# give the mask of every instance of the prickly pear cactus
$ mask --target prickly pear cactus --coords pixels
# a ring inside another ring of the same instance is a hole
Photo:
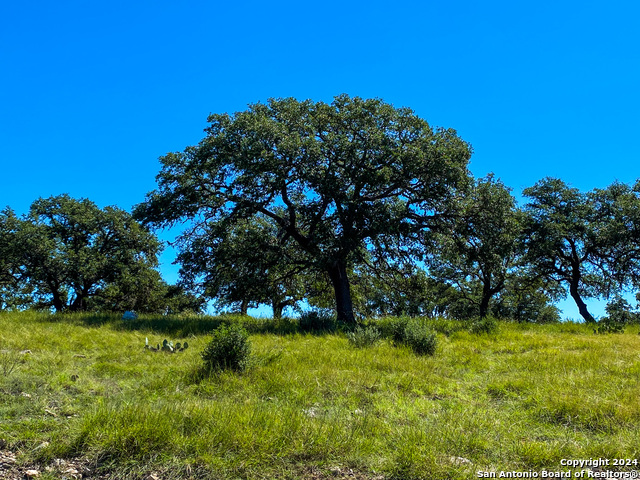
[[[148,338],[145,338],[145,344],[144,348],[153,351],[161,351],[165,352],[174,353],[180,351],[184,351],[188,346],[187,341],[182,344],[179,342],[174,346],[173,342],[166,339],[163,340],[162,344],[157,344],[156,347],[150,346],[149,343]]]
[[[173,344],[174,343],[165,339],[163,342],[162,351],[174,352]]]

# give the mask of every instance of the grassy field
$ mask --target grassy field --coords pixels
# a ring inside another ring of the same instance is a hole
[[[436,321],[438,344],[435,356],[420,356],[385,339],[369,348],[355,348],[342,333],[313,334],[296,332],[294,324],[245,319],[251,333],[252,355],[249,368],[241,373],[225,372],[203,377],[201,354],[220,318],[122,320],[107,316],[53,316],[23,313],[0,315],[0,443],[24,465],[49,465],[56,459],[83,458],[95,471],[117,478],[180,478],[263,479],[267,478],[456,479],[477,478],[479,472],[563,470],[561,459],[640,459],[640,338],[637,327],[628,327],[625,334],[598,335],[582,324],[535,325],[501,324],[495,334],[472,334],[455,322]],[[153,346],[164,339],[189,342],[188,350],[173,354],[144,350],[145,336]],[[42,469],[39,478],[61,478],[59,472]]]

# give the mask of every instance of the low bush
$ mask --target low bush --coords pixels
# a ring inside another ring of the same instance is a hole
[[[404,343],[405,339],[405,329],[411,318],[403,316],[401,317],[390,317],[385,325],[384,332],[386,337],[390,338],[396,344],[400,344]]]
[[[347,338],[351,344],[357,348],[362,348],[371,346],[378,342],[381,338],[381,334],[379,330],[374,326],[369,326],[365,327],[357,327],[354,331],[347,334]]]
[[[391,339],[395,346],[405,345],[412,349],[415,353],[422,355],[434,355],[437,344],[437,338],[436,333],[430,325],[430,321],[424,318],[413,318],[405,316],[399,317],[388,317],[378,320],[376,324],[383,337]]]
[[[228,325],[221,325],[213,332],[211,341],[207,345],[201,355],[207,370],[218,370],[229,369],[239,371],[246,369],[251,349],[248,332],[245,328],[236,323]]]
[[[416,354],[423,355],[432,355],[435,353],[437,344],[437,337],[435,332],[427,325],[417,319],[412,319],[407,322],[404,331],[404,343],[410,347]]]
[[[598,323],[596,328],[594,329],[594,333],[602,334],[617,333],[624,333],[625,328],[625,324],[615,320],[610,317],[603,317]]]

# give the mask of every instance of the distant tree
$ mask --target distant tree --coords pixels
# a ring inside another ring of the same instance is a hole
[[[405,315],[410,316],[432,316],[440,314],[438,299],[432,288],[434,283],[425,270],[409,260],[400,262],[396,256],[384,258],[380,257],[371,259],[357,269],[354,276],[355,304],[365,317],[390,315],[397,316]]]
[[[407,237],[429,227],[443,212],[456,187],[466,182],[470,147],[451,130],[435,130],[408,109],[398,109],[379,100],[365,100],[341,95],[330,104],[290,99],[269,100],[268,104],[254,104],[245,112],[209,116],[207,135],[198,145],[162,158],[162,169],[158,177],[159,189],[149,194],[146,203],[136,207],[136,217],[156,226],[167,226],[181,220],[191,220],[197,225],[182,236],[184,242],[200,237],[210,223],[225,222],[229,227],[257,215],[269,220],[285,240],[292,240],[316,271],[326,271],[333,288],[338,319],[350,323],[355,322],[347,266],[359,262],[369,245],[384,236]]]
[[[490,312],[490,301],[504,289],[509,279],[516,275],[518,263],[522,256],[521,226],[521,213],[517,208],[514,198],[503,184],[490,175],[485,178],[477,180],[474,186],[459,199],[458,213],[446,220],[445,226],[436,231],[435,239],[430,248],[429,272],[437,281],[452,285],[460,294],[460,300],[465,301],[474,306],[475,314],[484,317]]]
[[[181,285],[172,285],[166,284],[166,289],[163,298],[162,309],[162,313],[169,314],[194,313],[200,314],[205,312],[206,306],[206,299],[201,296],[195,295],[186,289]]]
[[[606,323],[613,324],[617,324],[621,326],[637,323],[640,318],[640,314],[632,310],[631,306],[628,301],[619,295],[614,295],[612,300],[606,305],[605,309],[607,316],[603,319]]]
[[[524,195],[532,199],[526,208],[528,214],[527,241],[527,257],[533,273],[546,281],[550,287],[566,295],[566,288],[577,305],[581,315],[588,324],[596,321],[588,310],[584,298],[608,298],[638,278],[640,255],[640,203],[638,199],[637,190],[620,183],[614,183],[606,189],[597,189],[587,194],[569,186],[559,179],[547,178],[524,190]]]
[[[640,180],[633,186],[616,181],[605,189],[595,189],[586,196],[595,209],[598,220],[598,247],[602,258],[601,267],[620,290],[629,287],[640,288]]]
[[[195,295],[179,285],[170,285],[162,280],[157,270],[142,265],[137,268],[130,269],[113,282],[109,283],[88,300],[87,309],[93,311],[102,311],[119,312],[131,310],[141,313],[162,314],[203,313],[206,306],[206,299]]]
[[[89,299],[101,293],[108,285],[122,281],[126,275],[137,275],[131,281],[138,281],[140,272],[151,270],[157,265],[156,255],[160,247],[158,240],[133,219],[127,212],[114,207],[99,208],[89,200],[76,200],[66,195],[36,200],[31,206],[29,214],[20,220],[16,233],[16,246],[23,277],[33,289],[41,307],[53,306],[57,312],[66,311],[83,311],[89,309]]]
[[[543,283],[538,279],[532,279],[521,275],[509,278],[504,289],[498,295],[491,309],[491,314],[497,318],[503,318],[523,323],[554,323],[560,321],[560,311],[552,302],[552,297],[546,293]]]
[[[164,299],[168,286],[162,279],[159,272],[146,263],[141,262],[126,266],[120,271],[118,276],[100,286],[86,301],[86,310],[93,311],[113,312],[132,311],[139,313],[166,313],[166,303]]]
[[[296,258],[297,250],[290,239],[288,241],[280,237],[278,228],[259,215],[246,220],[241,220],[229,226],[224,222],[217,223],[211,222],[205,225],[186,242],[181,245],[177,261],[181,266],[180,274],[183,283],[191,289],[198,291],[206,298],[214,299],[219,306],[236,306],[241,314],[247,314],[247,307],[262,304],[271,304],[274,318],[280,318],[285,307],[292,307],[305,296],[303,273],[308,265],[303,259]]]
[[[33,303],[32,290],[26,280],[19,252],[20,248],[18,240],[18,234],[20,226],[20,221],[11,209],[7,208],[0,212],[0,310],[27,307]]]

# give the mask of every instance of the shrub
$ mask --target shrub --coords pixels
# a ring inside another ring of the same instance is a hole
[[[498,321],[493,317],[488,315],[484,317],[474,319],[469,327],[469,331],[474,334],[487,334],[496,333],[498,326]]]
[[[598,323],[596,329],[594,329],[594,333],[602,334],[615,333],[624,333],[625,327],[624,323],[619,322],[614,319],[610,317],[603,317]]]
[[[625,299],[619,296],[618,296],[606,305],[605,309],[608,315],[600,320],[596,329],[597,333],[623,333],[626,325],[637,322],[638,314],[631,311],[631,307]]]
[[[371,346],[380,340],[381,334],[379,330],[374,326],[368,326],[366,327],[357,327],[354,331],[347,334],[347,338],[351,344],[357,348],[361,348]]]
[[[245,328],[238,324],[224,325],[224,324],[213,331],[213,337],[209,343],[205,348],[201,355],[208,370],[217,370],[228,369],[240,371],[246,368],[248,359],[250,354],[250,343],[248,339],[249,335]]]
[[[436,333],[425,324],[416,319],[411,319],[406,324],[404,331],[404,343],[408,345],[416,354],[423,355],[432,355],[436,352],[437,340]]]
[[[387,327],[387,336],[390,337],[395,344],[401,344],[405,342],[405,330],[410,319],[409,317],[392,317],[389,321]]]
[[[436,349],[437,341],[436,332],[422,319],[402,316],[400,317],[388,317],[380,322],[379,325],[381,327],[383,336],[391,339],[395,345],[406,345],[412,349],[415,353],[423,355],[433,355]]]
[[[325,311],[308,311],[301,314],[299,320],[299,328],[303,331],[327,331],[335,328],[336,320],[332,313]]]

